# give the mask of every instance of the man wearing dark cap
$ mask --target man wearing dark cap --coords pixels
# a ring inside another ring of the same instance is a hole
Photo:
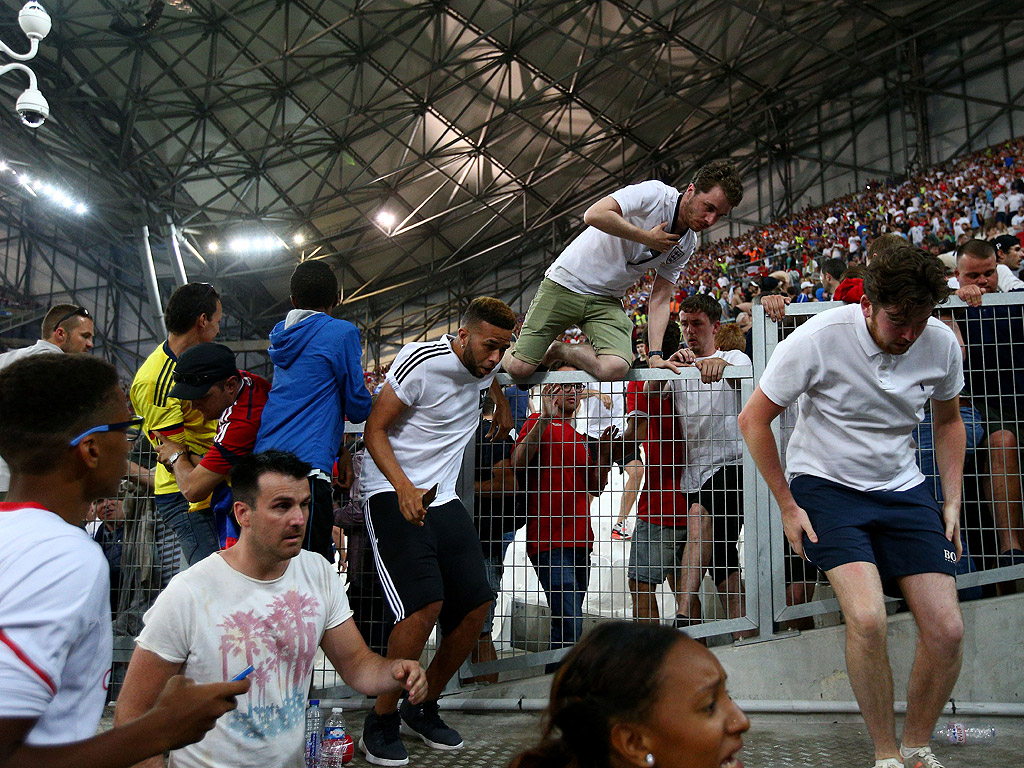
[[[201,343],[185,351],[179,358],[173,377],[174,383],[169,396],[185,401],[201,413],[205,420],[217,420],[217,431],[211,447],[202,457],[194,456],[186,446],[162,435],[163,441],[157,448],[159,461],[171,471],[184,497],[191,502],[202,500],[213,495],[212,505],[221,545],[228,546],[238,537],[230,514],[231,498],[227,480],[232,467],[242,458],[253,452],[264,406],[268,398],[271,384],[261,377],[238,369],[234,354],[227,346],[214,343]]]
[[[1024,288],[1024,281],[1019,280],[1018,273],[1023,253],[1019,239],[1011,235],[1001,235],[989,241],[996,251],[998,283],[999,292],[1010,292]]]

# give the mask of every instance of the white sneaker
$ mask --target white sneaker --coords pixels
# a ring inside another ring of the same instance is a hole
[[[911,753],[903,758],[903,765],[906,768],[944,768],[928,745],[923,747],[917,748]]]
[[[904,768],[904,763],[896,758],[889,758],[881,760],[876,760],[873,768]]]
[[[631,537],[628,527],[628,523],[625,521],[618,522],[614,524],[611,533],[611,538],[614,540],[629,540]]]

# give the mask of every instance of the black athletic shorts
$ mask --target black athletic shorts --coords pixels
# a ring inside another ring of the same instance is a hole
[[[743,523],[743,500],[742,467],[738,465],[728,465],[717,470],[703,484],[699,492],[687,494],[687,506],[698,502],[710,515],[712,520],[713,540],[712,557],[709,569],[714,584],[719,585],[732,573],[740,570],[737,543],[740,529]]]
[[[489,584],[479,538],[470,515],[458,499],[428,509],[422,528],[406,521],[400,510],[396,492],[385,492],[372,495],[368,501],[368,513],[365,518],[383,591],[396,623],[432,603],[443,602],[439,619],[442,635],[452,631],[470,611],[494,600],[495,595]]]

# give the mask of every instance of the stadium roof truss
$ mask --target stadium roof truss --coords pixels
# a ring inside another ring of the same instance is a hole
[[[409,307],[416,307],[418,325],[446,324],[464,298],[494,283],[503,268],[512,279],[496,289],[511,292],[539,271],[576,228],[585,205],[617,187],[650,177],[684,186],[695,168],[711,158],[732,157],[743,171],[773,174],[781,185],[768,210],[783,214],[832,168],[877,172],[842,155],[859,122],[894,108],[908,119],[914,159],[931,158],[922,100],[937,93],[1006,113],[1022,94],[1008,81],[1005,99],[971,95],[960,86],[968,77],[1024,55],[1019,26],[1007,3],[934,0],[743,0],[562,2],[351,0],[43,0],[55,26],[33,64],[51,108],[51,118],[36,132],[23,127],[11,106],[25,84],[10,74],[0,81],[0,156],[53,177],[89,202],[89,213],[79,219],[50,215],[22,189],[0,181],[0,210],[9,238],[29,237],[116,285],[123,312],[138,311],[142,336],[161,335],[150,310],[139,240],[148,226],[164,297],[175,283],[175,247],[190,279],[211,280],[221,288],[238,337],[261,338],[288,307],[287,276],[299,258],[328,259],[343,285],[343,315],[359,323],[376,347],[405,336]],[[961,39],[968,27],[984,42],[923,66],[926,55]],[[18,48],[17,1],[0,7],[0,37]],[[272,239],[275,249],[236,254],[229,243],[240,238]],[[786,165],[795,158],[814,164],[818,177],[789,180]],[[47,294],[7,267],[6,286],[42,297]],[[733,224],[757,224],[767,216],[761,205],[753,214],[737,213]],[[52,295],[73,295],[76,285],[50,281]]]

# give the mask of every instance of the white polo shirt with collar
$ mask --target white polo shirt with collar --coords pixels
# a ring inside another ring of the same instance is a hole
[[[952,331],[938,319],[930,318],[923,333],[904,355],[884,353],[871,338],[859,303],[822,312],[805,323],[776,347],[758,386],[771,401],[784,408],[797,402],[799,412],[786,455],[787,478],[808,473],[861,491],[908,490],[925,480],[915,461],[911,433],[924,417],[924,406],[930,397],[943,402],[957,396],[965,385],[960,347]]]

